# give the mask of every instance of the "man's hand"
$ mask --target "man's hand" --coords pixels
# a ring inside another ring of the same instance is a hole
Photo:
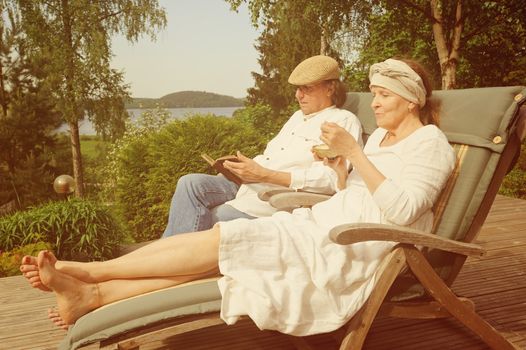
[[[223,163],[224,167],[240,177],[244,182],[248,183],[252,183],[269,182],[268,179],[272,174],[271,170],[263,167],[253,160],[243,155],[241,152],[237,151],[237,157],[239,162],[226,161]]]

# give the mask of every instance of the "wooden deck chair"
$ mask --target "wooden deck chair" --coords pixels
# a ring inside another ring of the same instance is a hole
[[[337,334],[341,342],[340,349],[360,349],[376,314],[400,317],[425,318],[454,316],[494,349],[512,349],[516,348],[476,313],[470,301],[456,297],[449,288],[459,272],[467,256],[484,254],[478,245],[472,243],[481,228],[504,176],[516,161],[525,132],[526,112],[522,106],[526,100],[526,90],[522,86],[442,91],[435,92],[442,103],[442,127],[457,152],[457,167],[435,207],[436,218],[433,234],[426,234],[410,229],[385,225],[359,224],[342,225],[330,231],[331,239],[340,244],[349,244],[365,240],[384,240],[400,242],[382,263],[373,292],[364,306]],[[105,306],[85,315],[76,322],[60,345],[59,349],[139,349],[142,344],[155,340],[222,323],[218,315],[221,299],[216,280],[212,278],[154,292]],[[360,118],[366,134],[370,134],[376,127],[373,114],[370,108],[371,95],[367,93],[349,93],[345,107],[352,111]],[[289,337],[298,348],[310,348],[301,338]]]

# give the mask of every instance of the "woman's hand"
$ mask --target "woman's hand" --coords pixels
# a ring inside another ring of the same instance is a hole
[[[321,126],[321,134],[320,138],[324,143],[328,145],[330,149],[350,160],[355,153],[361,151],[361,147],[356,141],[354,137],[346,130],[337,124],[332,122],[324,122]]]
[[[343,156],[350,161],[353,166],[360,174],[371,194],[373,194],[380,185],[386,178],[367,157],[359,145],[351,134],[341,127],[334,123],[328,122],[324,122],[321,126],[321,134],[320,139],[324,142],[334,151]],[[338,186],[340,186],[341,179],[339,174]]]
[[[342,190],[342,189],[346,188],[346,182],[348,175],[348,171],[346,159],[342,156],[338,156],[330,159],[328,158],[323,158],[323,164],[331,168],[336,172],[338,179],[338,184],[337,182],[338,189]]]

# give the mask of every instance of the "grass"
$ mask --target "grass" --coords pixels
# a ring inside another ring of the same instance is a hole
[[[103,148],[107,141],[103,141],[99,136],[91,135],[81,135],[81,151],[83,156],[92,160],[97,158],[100,152]]]

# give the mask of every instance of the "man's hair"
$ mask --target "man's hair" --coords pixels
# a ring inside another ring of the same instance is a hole
[[[333,92],[331,96],[332,103],[337,106],[335,107],[341,108],[344,104],[346,100],[346,97],[347,89],[344,83],[337,79],[332,79],[334,80],[328,80],[325,82],[331,86],[332,86]]]

